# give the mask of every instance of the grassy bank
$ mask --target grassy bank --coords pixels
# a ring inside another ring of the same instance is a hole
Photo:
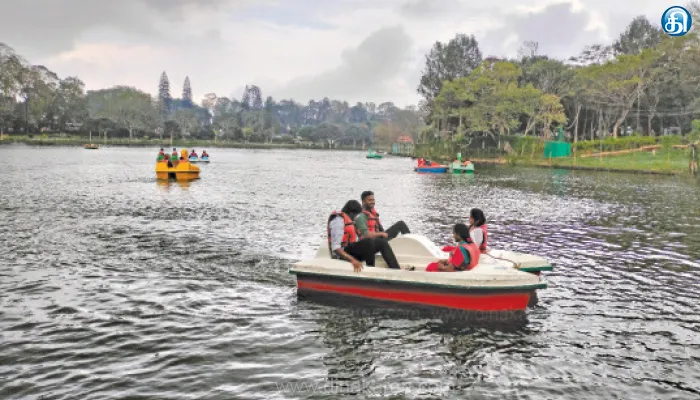
[[[690,158],[687,149],[672,147],[681,145],[681,137],[676,136],[660,137],[638,137],[608,138],[596,141],[581,141],[572,146],[577,156],[549,159],[543,157],[545,142],[540,138],[518,136],[516,137],[502,137],[497,147],[490,148],[483,146],[469,146],[463,143],[444,142],[420,144],[416,146],[416,156],[430,159],[439,162],[451,162],[459,151],[463,157],[469,157],[477,164],[505,164],[525,166],[562,168],[588,170],[631,172],[658,174],[688,174]],[[505,142],[510,143],[513,150],[509,156],[504,150]],[[597,153],[603,151],[602,157]],[[657,148],[653,153],[652,148]]]
[[[217,140],[216,143],[212,140],[174,140],[171,146],[170,140],[148,139],[99,139],[93,138],[92,143],[109,146],[168,148],[168,147],[204,149],[209,148],[230,148],[263,149],[329,149],[329,145],[315,144],[299,144],[274,142],[270,143],[237,142]],[[36,136],[32,137],[24,136],[8,136],[6,134],[0,144],[4,144],[21,143],[29,145],[46,146],[78,146],[82,147],[84,144],[89,143],[89,139],[82,137],[46,137]],[[363,150],[360,148],[355,148],[351,146],[341,146],[332,148],[335,150]]]
[[[622,172],[633,172],[653,174],[679,175],[689,173],[689,160],[686,150],[673,149],[668,151],[664,150],[657,151],[656,154],[649,152],[639,152],[601,157],[572,157],[548,159],[542,158],[512,157],[490,160],[482,160],[485,164],[490,162],[502,164],[543,167]]]

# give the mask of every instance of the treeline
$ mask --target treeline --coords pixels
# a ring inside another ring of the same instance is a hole
[[[615,42],[609,45],[596,44],[586,47],[579,55],[566,60],[557,60],[538,53],[538,43],[525,41],[516,59],[483,58],[475,37],[459,34],[446,44],[437,42],[426,57],[426,63],[418,90],[423,98],[420,106],[426,117],[427,128],[423,132],[423,141],[442,140],[469,141],[476,137],[498,138],[502,135],[522,135],[546,138],[552,138],[560,125],[571,141],[585,140],[624,135],[659,135],[691,132],[691,121],[700,114],[700,41],[694,30],[681,37],[670,37],[642,15],[633,20]],[[688,7],[695,21],[700,20],[700,8],[694,3]]]
[[[418,138],[423,127],[418,111],[415,107],[399,108],[389,101],[378,105],[370,102],[351,105],[347,102],[325,98],[301,104],[291,99],[276,101],[270,96],[264,98],[260,88],[254,85],[247,85],[240,99],[207,94],[201,104],[193,103],[190,79],[185,79],[180,97],[172,97],[169,79],[164,71],[160,78],[158,95],[154,97],[133,87],[121,86],[86,92],[84,83],[77,77],[61,78],[44,66],[30,64],[8,46],[0,43],[0,132],[33,134],[41,132],[72,133],[100,135],[105,138],[139,138],[218,139],[232,141],[269,142],[276,140],[290,143],[298,138],[308,141],[350,145],[377,143],[386,145],[394,142],[400,134]]]

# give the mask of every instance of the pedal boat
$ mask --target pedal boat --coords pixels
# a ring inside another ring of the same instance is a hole
[[[414,266],[414,271],[389,269],[381,256],[377,254],[375,267],[364,266],[362,272],[354,272],[352,265],[347,261],[330,258],[327,241],[323,240],[314,259],[297,262],[289,268],[289,273],[296,275],[298,295],[302,297],[318,294],[330,294],[375,300],[467,311],[522,311],[526,309],[531,298],[537,289],[546,289],[547,283],[540,276],[517,269],[519,265],[549,265],[546,260],[533,256],[510,252],[498,252],[499,259],[482,254],[479,263],[473,270],[461,272],[424,272],[425,268],[429,263],[450,257],[423,235],[407,234],[389,241],[401,267]]]
[[[194,165],[188,161],[179,161],[172,167],[168,167],[168,161],[157,161],[155,170],[157,179],[162,180],[168,180],[187,181],[199,179],[200,168],[198,166]]]

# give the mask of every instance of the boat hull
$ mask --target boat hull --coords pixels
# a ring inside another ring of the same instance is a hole
[[[466,166],[459,164],[451,164],[449,167],[450,172],[454,174],[467,173],[472,173],[474,172],[474,168],[473,164],[470,164]]]
[[[444,166],[438,166],[434,167],[416,167],[416,171],[420,173],[422,172],[425,173],[446,173],[448,169],[448,167]]]
[[[167,162],[156,162],[156,178],[160,180],[166,180],[189,181],[199,179],[199,174],[200,170],[198,166],[193,165],[188,161],[181,161],[172,167],[168,167]]]
[[[412,304],[465,311],[522,311],[526,309],[530,300],[532,289],[468,288],[450,288],[438,285],[433,286],[415,285],[405,282],[364,282],[360,280],[346,279],[330,276],[322,276],[298,273],[297,278],[298,295],[307,296],[317,294],[331,294],[385,301],[406,304]]]

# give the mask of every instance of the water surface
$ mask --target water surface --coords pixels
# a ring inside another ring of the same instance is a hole
[[[700,187],[690,179],[556,170],[478,167],[475,176],[425,175],[412,172],[412,160],[392,157],[369,161],[359,152],[208,149],[213,163],[202,166],[201,179],[188,185],[156,182],[154,170],[155,149],[103,148],[99,149],[0,147],[4,166],[0,178],[0,398],[35,399],[205,398],[209,399],[380,398],[461,398],[566,399],[599,398],[687,399],[700,397]],[[365,190],[373,190],[384,225],[403,219],[412,230],[440,243],[449,243],[451,224],[464,221],[471,206],[486,211],[493,246],[540,254],[558,265],[548,276],[549,288],[540,292],[538,304],[527,311],[526,320],[502,322],[490,317],[456,324],[401,308],[389,310],[358,304],[297,300],[294,276],[287,271],[291,262],[312,256],[324,238],[326,217]]]

